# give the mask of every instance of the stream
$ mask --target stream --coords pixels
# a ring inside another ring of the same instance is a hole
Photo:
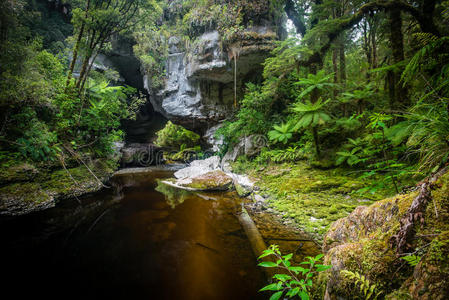
[[[16,298],[20,296],[44,296],[48,299],[80,298],[178,299],[264,299],[268,296],[257,292],[266,282],[263,271],[259,268],[247,237],[234,213],[242,206],[233,193],[197,194],[164,191],[157,179],[172,177],[173,170],[158,168],[139,173],[127,173],[115,175],[110,182],[111,187],[96,194],[71,201],[63,201],[54,208],[27,216],[0,220],[2,274],[1,285],[3,295],[11,291]]]

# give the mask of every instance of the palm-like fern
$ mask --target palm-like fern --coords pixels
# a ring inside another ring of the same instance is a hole
[[[317,74],[308,74],[306,78],[300,78],[295,84],[304,87],[303,91],[299,94],[298,98],[301,99],[307,95],[311,93],[316,90],[322,91],[337,85],[334,83],[329,82],[334,74],[330,74],[326,75],[324,70],[320,70]]]
[[[280,125],[274,125],[272,130],[268,132],[268,136],[270,140],[277,142],[281,142],[285,145],[291,137],[295,130],[290,122],[286,122],[288,123],[283,123]]]
[[[293,105],[292,110],[293,111],[299,114],[299,119],[297,123],[294,128],[297,130],[301,128],[311,127],[315,127],[321,125],[322,125],[331,120],[331,118],[324,110],[325,105],[330,101],[328,100],[323,102],[321,98],[317,102],[313,103],[307,101],[304,103],[298,102]]]
[[[374,90],[373,92],[371,85],[367,85],[365,88],[361,89],[357,89],[351,92],[346,92],[344,94],[343,92],[341,96],[337,98],[341,103],[345,105],[351,103],[355,103],[359,108],[359,113],[363,113],[363,107],[366,102],[370,102],[374,94]],[[346,115],[346,112],[344,112],[344,115]]]
[[[317,156],[320,156],[319,142],[318,137],[318,131],[317,129],[319,125],[322,125],[331,120],[331,118],[324,110],[325,105],[330,101],[328,100],[324,101],[324,103],[321,98],[314,103],[307,101],[306,103],[298,102],[293,105],[292,110],[298,114],[299,119],[294,127],[295,131],[301,128],[311,128],[315,146]]]
[[[360,138],[354,139],[348,138],[348,143],[345,145],[346,151],[335,152],[338,156],[335,164],[340,165],[346,162],[350,166],[356,165],[367,160],[367,155],[369,154],[367,150],[367,145],[366,141],[365,141]]]

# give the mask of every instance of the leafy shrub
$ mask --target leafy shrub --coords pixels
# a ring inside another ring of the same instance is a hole
[[[315,257],[306,257],[306,261],[301,263],[303,266],[293,266],[290,261],[294,257],[292,253],[283,256],[280,251],[278,245],[272,245],[262,253],[259,259],[270,256],[274,256],[275,261],[263,261],[257,265],[270,268],[275,267],[288,272],[286,273],[279,273],[274,275],[273,278],[274,283],[272,283],[262,288],[260,291],[276,291],[270,298],[270,300],[278,300],[284,295],[285,297],[292,298],[298,295],[303,300],[310,299],[310,292],[313,285],[313,277],[318,273],[330,269],[331,266],[319,264],[320,259],[325,255],[320,254]]]
[[[272,112],[270,107],[273,100],[271,97],[271,92],[257,85],[248,82],[246,93],[241,102],[241,106],[233,121],[225,122],[223,126],[216,132],[217,136],[223,136],[226,143],[231,144],[237,143],[240,137],[245,135],[247,136],[253,134],[261,134],[265,135],[271,127],[273,118],[270,116]]]
[[[258,157],[255,158],[255,161],[259,163],[267,163],[272,162],[276,163],[293,162],[303,159],[305,157],[304,148],[300,148],[297,146],[293,147],[289,147],[283,150],[269,150],[266,148],[262,149],[262,150]]]
[[[286,145],[288,141],[292,136],[295,131],[294,126],[289,122],[286,123],[282,123],[281,125],[274,125],[272,130],[268,132],[268,136],[270,140],[276,142],[276,143],[281,142]]]

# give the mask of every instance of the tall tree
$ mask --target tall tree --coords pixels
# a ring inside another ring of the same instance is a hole
[[[140,10],[143,6],[149,4],[147,0],[87,0],[85,9],[75,8],[73,12],[73,21],[77,34],[78,32],[74,48],[72,61],[68,76],[68,84],[70,82],[76,60],[80,57],[82,61],[80,73],[76,83],[76,88],[81,92],[84,88],[89,73],[98,54],[110,40],[112,36],[132,27],[142,18],[142,12],[147,12],[150,10]]]

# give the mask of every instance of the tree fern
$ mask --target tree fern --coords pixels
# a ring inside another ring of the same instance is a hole
[[[299,78],[298,82],[294,84],[304,87],[303,91],[299,94],[298,98],[301,99],[315,90],[324,90],[328,88],[334,87],[337,85],[330,82],[331,78],[332,78],[333,74],[327,74],[326,76],[325,70],[321,70],[316,74],[309,74],[304,78]]]

